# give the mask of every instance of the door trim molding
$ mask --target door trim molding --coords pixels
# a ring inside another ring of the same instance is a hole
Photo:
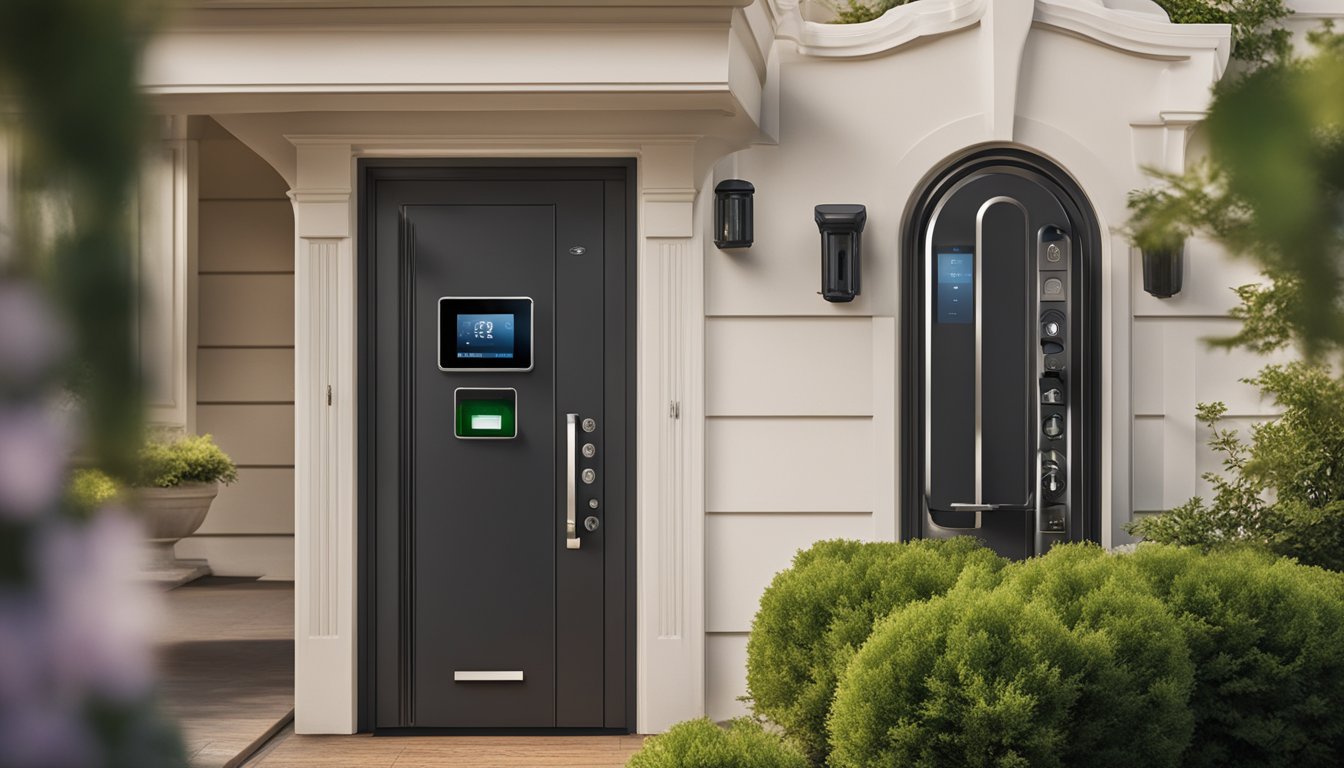
[[[636,225],[631,253],[636,263],[635,403],[636,580],[628,596],[635,616],[635,730],[654,733],[704,712],[704,626],[703,243],[699,234],[708,198],[697,185],[696,136],[607,137],[579,142],[559,135],[542,139],[445,136],[436,143],[385,135],[342,137],[289,135],[298,157],[293,191],[296,232],[296,550],[296,731],[300,733],[353,733],[359,726],[359,607],[367,603],[366,584],[358,582],[360,529],[354,506],[361,490],[355,449],[358,432],[357,309],[357,158],[448,159],[465,164],[611,163],[613,159],[636,160],[631,207]],[[322,240],[334,255],[336,320],[323,337],[314,332],[309,266],[312,240]],[[326,412],[326,378],[333,380],[334,430],[326,437],[336,458],[323,467],[306,424]],[[310,597],[331,594],[336,605],[331,634],[323,636],[308,619]],[[660,633],[657,620],[669,610],[684,618],[677,633]],[[663,462],[675,452],[684,459],[676,476],[665,471]],[[672,416],[666,396],[680,394],[679,419]],[[669,526],[683,533],[678,540],[659,536]],[[315,364],[320,358],[333,361],[330,375]],[[676,305],[679,315],[661,312]]]

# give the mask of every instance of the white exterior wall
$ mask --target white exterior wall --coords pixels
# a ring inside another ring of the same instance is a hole
[[[1109,471],[1102,518],[1108,543],[1118,542],[1130,512],[1130,372],[1150,376],[1151,352],[1129,344],[1132,302],[1135,316],[1182,311],[1143,294],[1136,260],[1122,237],[1105,233],[1123,222],[1125,192],[1145,183],[1139,166],[1180,161],[1179,145],[1189,120],[1171,126],[1170,113],[1201,112],[1220,65],[1216,28],[1183,28],[1206,36],[1170,58],[1098,45],[1107,13],[1071,28],[1039,6],[1035,18],[1000,2],[980,19],[937,39],[907,46],[899,39],[880,55],[857,58],[824,46],[826,30],[802,27],[800,43],[778,43],[778,144],[741,151],[718,166],[715,178],[743,178],[755,184],[755,244],[747,251],[706,250],[707,713],[719,718],[743,713],[745,639],[762,589],[802,546],[831,537],[894,539],[897,531],[899,262],[906,206],[922,178],[944,167],[949,158],[988,141],[1021,145],[1054,160],[1077,178],[1098,213],[1106,242],[1101,255],[1106,336],[1103,455]],[[819,297],[819,236],[811,212],[819,203],[863,203],[869,212],[863,239],[863,293],[851,304],[830,304]],[[1195,478],[1194,434],[1183,434],[1190,466],[1174,470],[1146,455],[1133,476],[1136,487],[1174,475]],[[1215,286],[1195,275],[1176,304],[1202,309],[1205,295],[1220,295],[1224,272]],[[1190,343],[1178,349],[1172,336],[1164,340],[1193,372],[1196,326],[1185,326]],[[912,18],[924,3],[915,3],[874,22],[894,28],[902,11]],[[1206,378],[1234,379],[1235,361],[1206,371]],[[1135,329],[1144,347],[1158,326],[1150,324]],[[1145,377],[1140,395],[1148,408],[1152,387]]]
[[[211,121],[206,121],[196,141],[199,156],[197,301],[198,339],[192,350],[196,359],[195,432],[212,435],[238,466],[239,481],[222,489],[197,534],[177,544],[178,556],[205,558],[216,575],[288,580],[294,577],[294,289],[293,212],[283,180],[250,149]]]
[[[1132,511],[1170,507],[1195,491],[1195,473],[1208,465],[1192,420],[1196,400],[1224,398],[1239,417],[1266,416],[1253,391],[1229,383],[1259,362],[1201,349],[1199,337],[1228,329],[1229,286],[1255,277],[1246,265],[1228,265],[1206,244],[1192,244],[1184,293],[1164,302],[1142,294],[1136,254],[1110,229],[1124,223],[1126,191],[1148,184],[1141,167],[1179,168],[1227,53],[1227,28],[1168,24],[1161,18],[1109,10],[1097,0],[920,0],[865,25],[838,27],[805,23],[795,0],[759,0],[737,11],[734,0],[470,2],[392,11],[341,0],[321,14],[220,0],[160,42],[148,57],[146,85],[165,110],[211,114],[281,173],[293,202],[295,358],[298,726],[302,732],[344,732],[354,728],[355,596],[355,157],[638,157],[639,166],[639,551],[638,724],[645,732],[706,712],[719,719],[741,712],[746,634],[761,590],[797,549],[823,537],[897,537],[899,251],[905,206],[923,179],[957,154],[984,143],[1017,144],[1041,153],[1072,173],[1096,209],[1103,231],[1103,537],[1116,544]],[[868,205],[863,294],[852,304],[831,305],[819,298],[819,238],[811,213],[820,202]],[[756,184],[756,246],[731,254],[713,248],[708,214],[714,181],[742,177]],[[491,46],[456,45],[481,31],[488,21]]]

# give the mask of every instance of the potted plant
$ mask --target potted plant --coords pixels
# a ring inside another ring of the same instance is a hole
[[[1146,189],[1132,191],[1128,198],[1128,207],[1131,213],[1127,234],[1132,244],[1141,250],[1144,290],[1155,297],[1165,299],[1179,293],[1182,288],[1185,243],[1191,232],[1189,225],[1183,223],[1173,196],[1165,190]]]
[[[147,441],[140,451],[132,498],[145,524],[151,550],[150,569],[181,567],[173,553],[176,542],[194,533],[204,521],[221,483],[228,484],[238,479],[234,462],[214,442],[210,434],[199,436],[184,436],[169,440],[153,439]]]

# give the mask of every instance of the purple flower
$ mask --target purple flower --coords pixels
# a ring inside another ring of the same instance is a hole
[[[58,705],[48,701],[34,701],[20,709],[0,710],[0,765],[28,768],[67,768],[100,764],[99,750],[78,713],[73,707]]]
[[[153,679],[154,663],[152,641],[160,616],[158,594],[138,578],[144,535],[140,525],[119,510],[104,510],[86,524],[62,522],[49,527],[37,545],[39,579],[50,624],[48,652],[54,660],[53,683],[58,690],[96,694],[116,700],[131,700],[148,693]]]
[[[0,280],[0,379],[22,384],[29,384],[46,375],[66,351],[67,341],[62,324],[36,286],[26,283]]]
[[[35,406],[8,408],[0,407],[0,517],[29,521],[54,504],[62,493],[68,449],[64,430],[52,413]]]

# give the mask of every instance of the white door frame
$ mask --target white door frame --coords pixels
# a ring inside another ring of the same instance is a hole
[[[291,193],[295,215],[295,484],[295,725],[297,733],[352,733],[357,727],[358,699],[357,424],[357,157],[496,157],[501,158],[632,157],[637,159],[637,509],[636,730],[655,733],[678,721],[704,714],[704,546],[703,243],[699,234],[706,195],[698,197],[696,136],[609,138],[409,137],[405,136],[287,136],[297,149],[297,181]]]

